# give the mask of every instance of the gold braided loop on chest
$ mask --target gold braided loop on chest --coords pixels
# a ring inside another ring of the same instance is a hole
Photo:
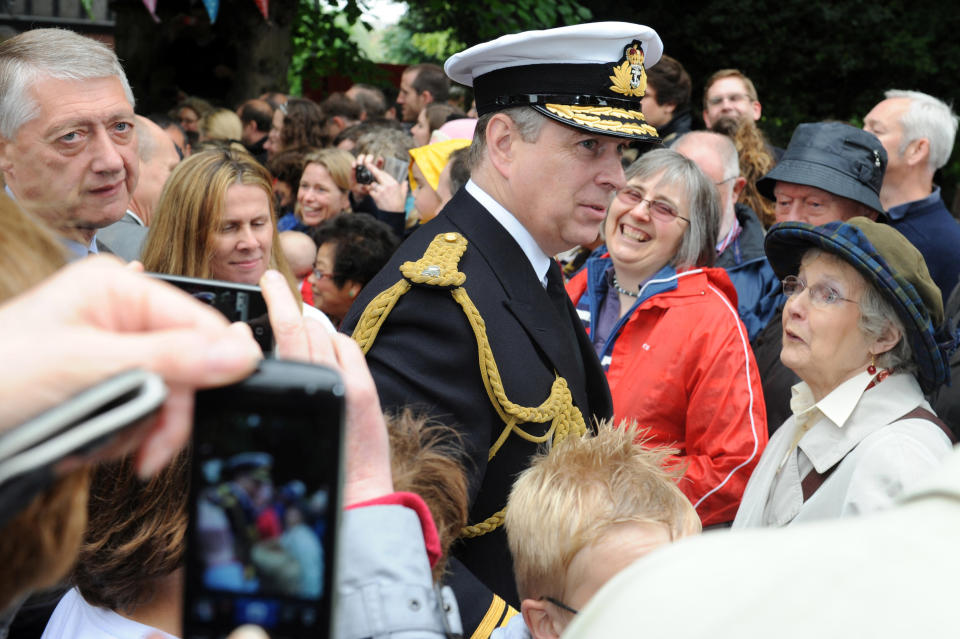
[[[387,317],[401,296],[411,289],[411,283],[451,288],[451,296],[462,308],[477,340],[480,373],[485,389],[493,407],[506,426],[488,452],[488,461],[492,460],[512,432],[528,442],[557,444],[571,434],[581,436],[587,432],[581,412],[573,405],[572,396],[564,378],[556,376],[546,401],[535,407],[521,406],[509,400],[504,389],[501,377],[487,337],[485,322],[463,286],[467,276],[458,270],[459,260],[467,246],[467,241],[460,233],[444,233],[436,236],[431,242],[422,258],[414,262],[404,262],[400,268],[404,278],[379,294],[367,305],[356,326],[353,337],[366,355]],[[464,527],[460,537],[475,537],[488,533],[502,525],[506,509],[499,511],[482,522]],[[547,423],[551,426],[544,435],[534,435],[520,428],[519,423]]]

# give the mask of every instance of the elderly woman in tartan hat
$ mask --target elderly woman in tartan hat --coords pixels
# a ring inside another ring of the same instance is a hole
[[[818,226],[793,221],[774,226],[766,237],[766,251],[772,267],[783,280],[783,290],[788,299],[783,311],[782,362],[803,380],[792,389],[791,417],[774,433],[746,489],[733,527],[776,526],[861,513],[885,508],[902,491],[933,468],[951,449],[951,435],[923,397],[950,377],[947,362],[935,331],[943,322],[942,299],[920,253],[898,231],[862,217]]]

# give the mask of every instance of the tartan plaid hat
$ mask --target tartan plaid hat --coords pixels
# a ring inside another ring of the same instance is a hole
[[[855,217],[845,222],[833,222],[820,226],[799,222],[786,222],[772,226],[765,239],[765,250],[772,268],[780,279],[798,272],[802,257],[810,248],[818,248],[836,255],[855,268],[895,309],[906,331],[918,369],[917,378],[924,392],[928,393],[949,380],[948,352],[953,348],[953,339],[947,335],[937,335],[943,325],[944,313],[940,290],[931,278],[923,256],[903,235],[890,226],[875,222],[865,217]]]

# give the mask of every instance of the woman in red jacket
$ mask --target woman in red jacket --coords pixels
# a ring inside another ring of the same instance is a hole
[[[736,293],[724,269],[713,268],[720,213],[715,187],[691,161],[670,150],[655,150],[644,155],[626,170],[627,184],[611,203],[603,230],[609,255],[593,258],[566,286],[606,371],[613,398],[615,420],[636,420],[654,436],[648,444],[680,447],[679,461],[688,467],[679,486],[695,506],[705,527],[732,521],[748,479],[767,441],[766,419],[760,380],[746,330],[736,312]]]

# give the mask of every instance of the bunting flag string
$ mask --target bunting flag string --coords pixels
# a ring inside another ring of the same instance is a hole
[[[268,10],[269,0],[255,0],[258,8],[263,16],[264,20],[269,20],[268,15]]]
[[[218,0],[203,0],[204,5],[210,18],[211,24],[215,23],[218,13],[220,1]]]
[[[156,15],[156,6],[157,0],[143,0],[144,5],[148,10],[154,22],[159,23],[159,19]]]

